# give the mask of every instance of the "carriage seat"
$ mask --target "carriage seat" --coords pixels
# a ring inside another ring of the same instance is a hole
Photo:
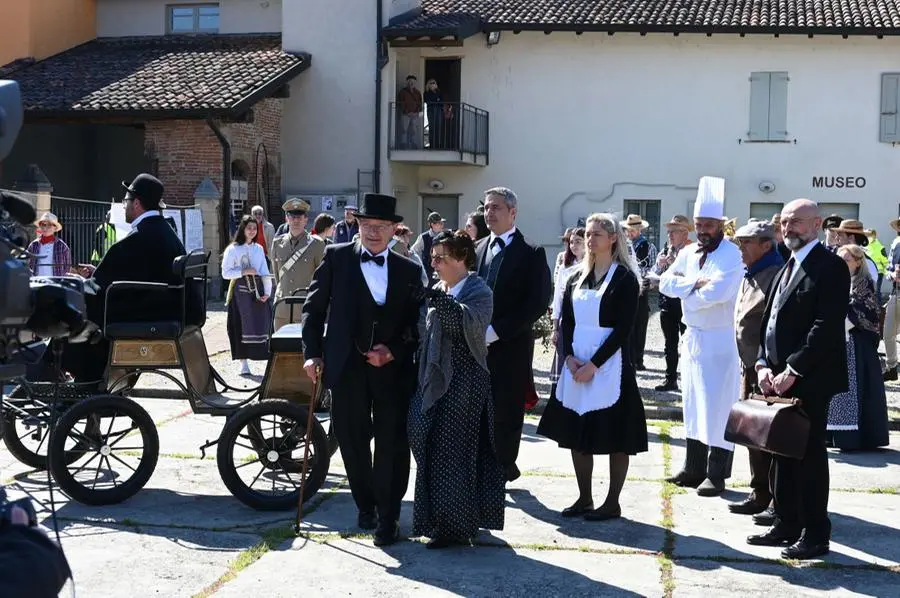
[[[149,322],[119,322],[107,324],[104,334],[109,340],[179,340],[184,333],[191,331],[198,327],[189,325],[183,328],[181,321],[151,321]]]
[[[269,348],[271,353],[291,353],[303,351],[302,332],[302,325],[299,323],[292,323],[281,327],[280,329],[273,333],[270,339],[270,343]]]

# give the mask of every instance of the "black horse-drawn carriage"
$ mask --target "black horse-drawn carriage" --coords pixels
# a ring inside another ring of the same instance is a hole
[[[159,457],[159,435],[151,415],[133,399],[135,384],[140,376],[155,375],[171,381],[177,389],[172,398],[186,399],[194,413],[227,418],[219,438],[200,447],[201,453],[217,444],[216,460],[221,478],[231,493],[244,503],[258,510],[281,510],[297,506],[302,488],[303,503],[317,492],[325,480],[336,444],[313,413],[328,413],[328,396],[320,385],[312,383],[303,370],[304,357],[299,323],[283,327],[269,337],[270,355],[262,382],[254,388],[232,387],[212,366],[202,332],[204,324],[209,253],[196,251],[176,259],[173,267],[178,283],[115,282],[106,292],[106,302],[115,301],[121,291],[178,294],[182,307],[178,318],[170,321],[144,322],[105,322],[102,331],[111,344],[103,394],[96,394],[97,384],[22,381],[3,402],[4,442],[12,454],[23,463],[39,469],[49,468],[55,482],[71,498],[87,505],[117,504],[136,494],[150,479]],[[190,319],[188,297],[190,289],[201,289],[203,313]],[[302,295],[281,300],[290,304],[303,303]],[[153,395],[167,395],[162,389]]]

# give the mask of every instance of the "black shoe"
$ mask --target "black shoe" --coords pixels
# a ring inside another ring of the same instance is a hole
[[[514,462],[513,464],[507,467],[505,471],[505,477],[507,482],[511,482],[517,480],[522,474]]]
[[[731,503],[728,506],[731,513],[747,515],[756,515],[764,512],[767,508],[770,501],[768,500],[763,501],[758,499],[752,494],[747,498],[741,502]]]
[[[373,511],[361,511],[358,516],[358,525],[361,529],[366,530],[371,530],[376,529],[377,525],[377,514]]]
[[[760,513],[753,515],[753,522],[757,525],[770,527],[775,524],[776,517],[774,509],[770,507]]]
[[[716,496],[724,492],[725,486],[724,480],[707,478],[697,487],[697,495],[705,497],[711,497]]]
[[[374,535],[374,545],[379,547],[393,544],[399,540],[400,531],[399,524],[396,520],[385,525],[379,525],[379,526]]]
[[[435,537],[426,543],[426,549],[439,549],[449,547],[453,545],[452,541],[446,538],[440,537]]]
[[[621,509],[619,506],[613,507],[608,507],[602,506],[585,514],[583,519],[590,521],[604,521],[621,517]]]
[[[756,535],[752,535],[747,538],[747,544],[758,546],[788,546],[797,542],[800,537],[800,532],[788,530],[774,526],[764,533]]]
[[[578,503],[573,504],[573,505],[562,510],[561,516],[565,518],[569,518],[582,516],[593,510],[593,503],[591,502],[582,505]]]
[[[635,364],[633,368],[637,371],[643,371],[647,369],[643,363],[639,364]]]
[[[828,554],[830,549],[829,541],[816,542],[812,542],[804,537],[781,552],[781,556],[786,559],[801,560],[811,559]]]
[[[662,392],[675,392],[679,391],[676,381],[672,380],[667,380],[662,384],[658,385],[654,387],[654,390]]]
[[[883,381],[898,381],[898,373],[896,365],[895,367],[886,370],[883,375]]]
[[[681,487],[687,487],[696,488],[702,484],[706,476],[700,475],[692,475],[683,471],[665,480],[667,482],[673,483]]]

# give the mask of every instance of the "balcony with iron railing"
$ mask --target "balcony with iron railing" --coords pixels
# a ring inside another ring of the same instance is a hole
[[[426,104],[422,113],[405,114],[397,103],[390,103],[388,142],[390,161],[413,164],[430,164],[486,166],[489,162],[489,112],[461,102],[442,102],[438,104]]]

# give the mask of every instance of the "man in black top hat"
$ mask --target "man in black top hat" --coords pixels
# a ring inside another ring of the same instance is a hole
[[[355,215],[360,224],[359,241],[328,246],[322,263],[315,272],[303,310],[302,329],[307,374],[314,380],[323,371],[323,384],[333,392],[332,420],[347,472],[352,495],[359,510],[358,523],[362,529],[375,529],[375,544],[381,546],[394,543],[399,537],[399,519],[401,502],[408,485],[410,457],[406,428],[409,403],[416,386],[417,376],[413,361],[417,346],[416,332],[423,292],[419,265],[388,248],[396,226],[403,218],[396,214],[396,198],[387,195],[365,194],[362,208]],[[375,444],[374,465],[370,445],[373,436]],[[327,320],[327,342],[322,341]]]
[[[179,283],[173,273],[173,263],[176,257],[186,254],[183,245],[175,232],[159,211],[166,206],[162,200],[164,187],[158,179],[148,174],[139,174],[131,184],[121,183],[126,191],[124,199],[126,222],[130,223],[132,228],[128,235],[111,246],[97,267],[80,266],[80,273],[86,277],[86,299],[87,319],[101,327],[106,322],[133,322],[175,320],[180,318],[179,296],[173,292],[169,297],[138,291],[117,291],[106,307],[106,292],[112,283],[118,281],[153,282],[172,284]],[[62,367],[78,381],[97,381],[103,378],[110,346],[104,339],[94,344],[82,343],[66,345]],[[188,312],[194,314],[205,306],[199,305],[199,293],[192,293],[193,300]]]

